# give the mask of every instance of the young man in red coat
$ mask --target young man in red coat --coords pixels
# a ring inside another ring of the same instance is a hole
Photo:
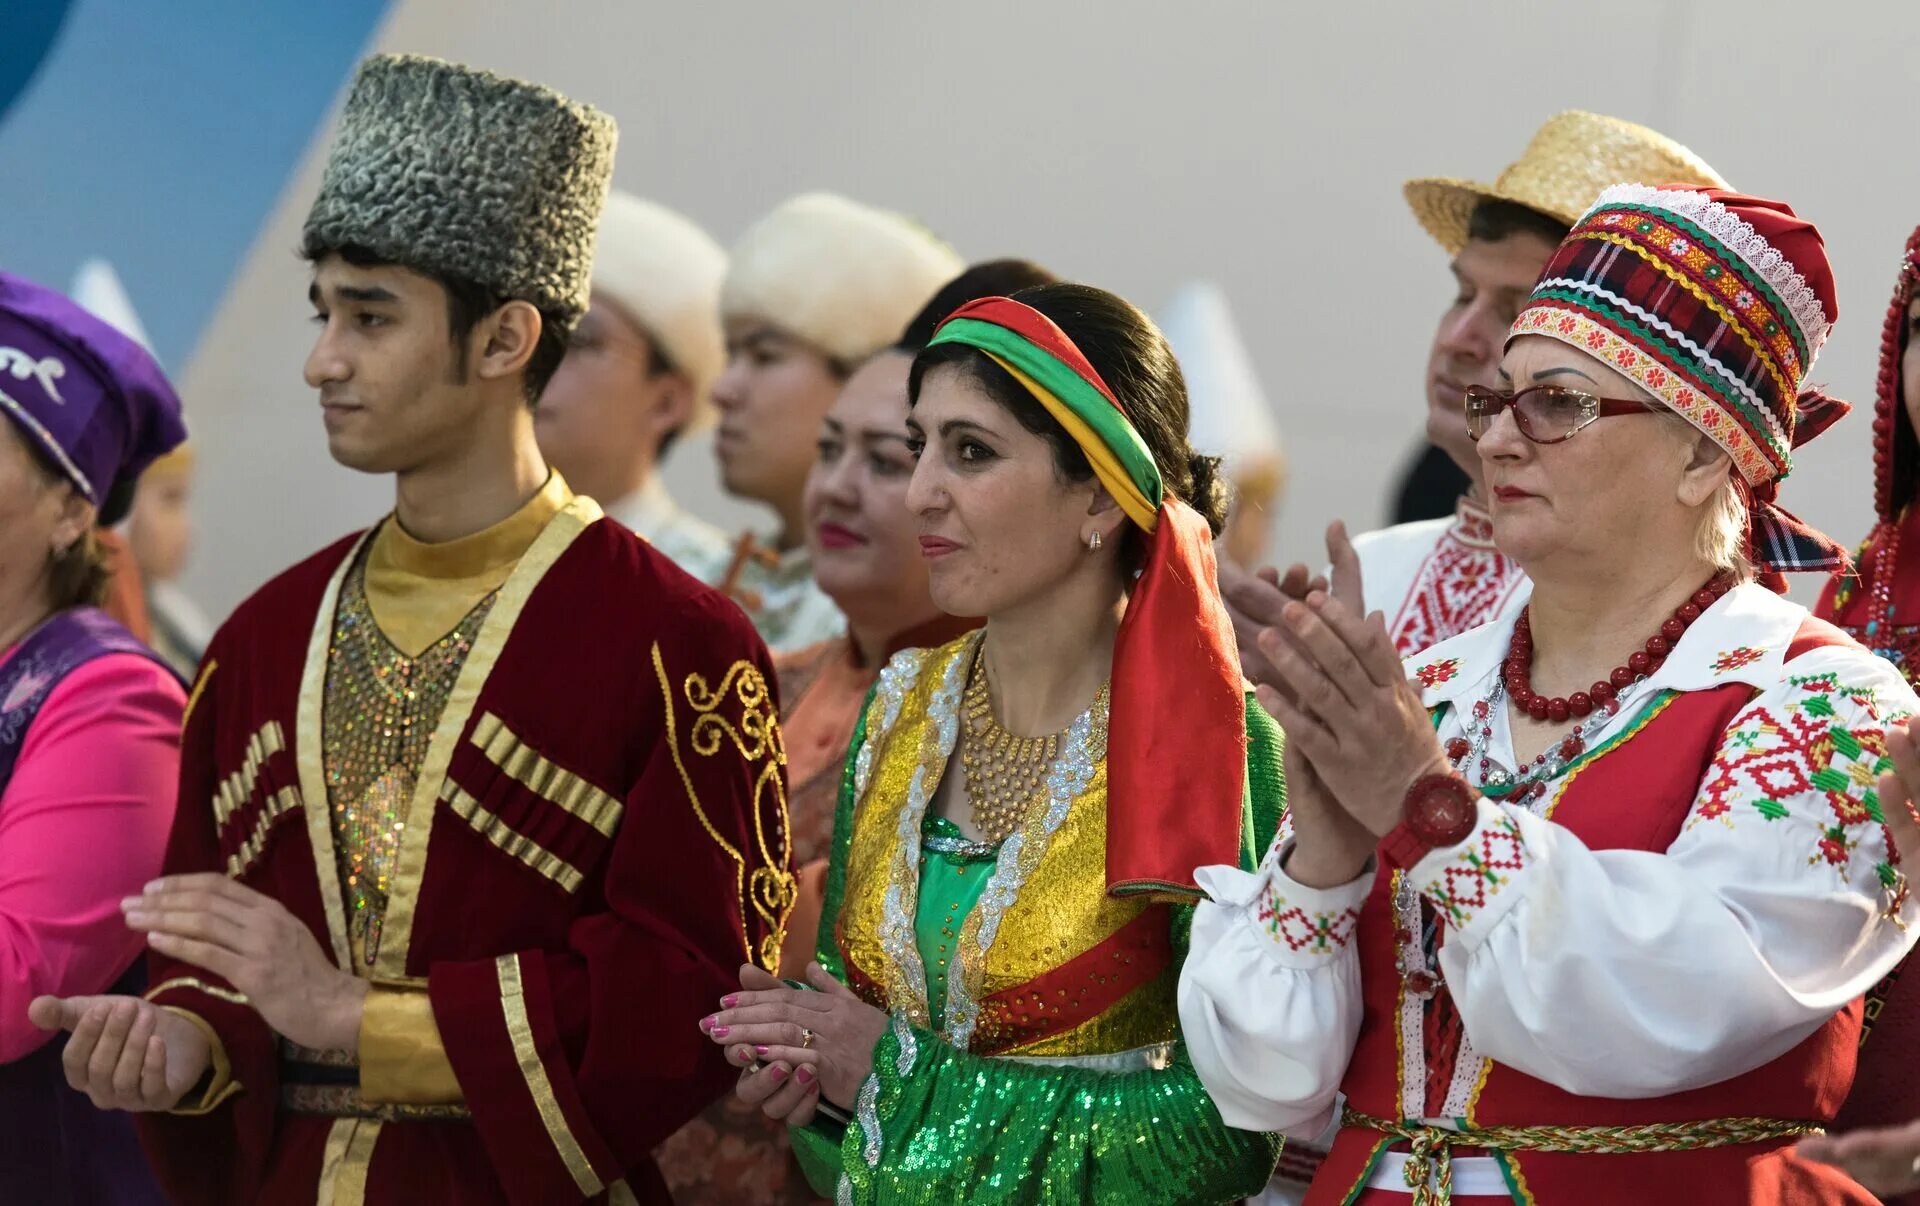
[[[609,118],[546,89],[434,60],[381,55],[361,66],[304,240],[318,335],[304,375],[319,392],[331,454],[343,465],[396,476],[394,514],[282,574],[244,604],[211,643],[188,707],[179,811],[164,876],[124,908],[156,952],[148,998],[39,999],[35,1021],[68,1028],[67,1076],[102,1106],[142,1111],[143,1139],[164,1182],[180,1201],[300,1203],[667,1201],[649,1152],[726,1086],[731,1074],[693,1024],[736,979],[742,959],[774,967],[790,899],[783,768],[766,652],[742,613],[567,488],[537,451],[531,409],[586,305],[594,230],[610,179],[615,133]]]

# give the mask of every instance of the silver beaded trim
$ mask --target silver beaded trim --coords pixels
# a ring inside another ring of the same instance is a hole
[[[879,1092],[879,1078],[877,1072],[872,1072],[864,1081],[857,1095],[856,1104],[857,1118],[863,1132],[863,1157],[869,1168],[876,1168],[882,1153],[882,1135],[877,1115],[877,1100]]]
[[[908,799],[897,820],[895,848],[883,904],[880,939],[889,961],[888,1000],[908,1012],[913,1020],[929,1024],[925,970],[914,932],[921,854],[922,828],[926,807],[953,752],[958,728],[958,705],[975,642],[951,659],[929,703],[919,762],[909,783]]]
[[[870,781],[878,750],[897,721],[906,697],[918,680],[923,668],[927,651],[917,648],[902,651],[894,655],[883,668],[878,678],[876,689],[876,702],[880,704],[879,726],[865,734],[855,765],[855,802],[863,800]]]
[[[917,1057],[917,1039],[911,1026],[904,1015],[896,1011],[892,1016],[892,1027],[899,1050],[896,1062],[896,1073],[903,1078],[909,1075]]]

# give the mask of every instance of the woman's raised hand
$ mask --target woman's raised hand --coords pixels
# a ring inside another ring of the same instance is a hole
[[[1281,625],[1260,635],[1259,644],[1284,689],[1261,691],[1261,700],[1343,810],[1370,834],[1381,838],[1400,822],[1407,790],[1422,776],[1446,770],[1446,758],[1419,695],[1409,683],[1380,613],[1363,616],[1360,605],[1361,580],[1358,557],[1341,523],[1328,528],[1328,551],[1333,567],[1331,593],[1313,592],[1302,602],[1289,602],[1281,611]]]

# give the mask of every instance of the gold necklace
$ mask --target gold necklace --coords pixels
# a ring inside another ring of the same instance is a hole
[[[1034,738],[1012,735],[994,717],[984,655],[977,652],[963,699],[961,752],[973,825],[990,844],[1003,843],[1018,827],[1031,803],[1044,793],[1048,776],[1059,752],[1062,732]],[[1108,691],[1103,684],[1093,707],[1098,713]]]

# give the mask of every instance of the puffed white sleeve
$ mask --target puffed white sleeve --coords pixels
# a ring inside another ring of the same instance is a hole
[[[1351,883],[1320,891],[1291,881],[1280,865],[1292,842],[1284,824],[1271,850],[1252,874],[1227,865],[1199,868],[1196,882],[1209,896],[1195,908],[1189,952],[1181,973],[1177,997],[1183,1037],[1196,1071],[1226,1123],[1239,1128],[1280,1132],[1310,1142],[1324,1133],[1358,1032],[1362,1011],[1356,929],[1372,880],[1372,869]]]
[[[1884,663],[1856,648],[1817,648],[1788,663],[1779,682],[1758,694],[1725,729],[1680,834],[1665,852],[1590,849],[1565,827],[1483,797],[1475,830],[1462,844],[1429,852],[1408,874],[1451,926],[1439,960],[1473,1046],[1480,1054],[1577,1094],[1622,1098],[1659,1096],[1711,1084],[1762,1066],[1797,1045],[1895,966],[1920,934],[1920,915],[1882,818],[1874,779],[1887,768],[1885,725],[1914,709],[1913,693]]]

